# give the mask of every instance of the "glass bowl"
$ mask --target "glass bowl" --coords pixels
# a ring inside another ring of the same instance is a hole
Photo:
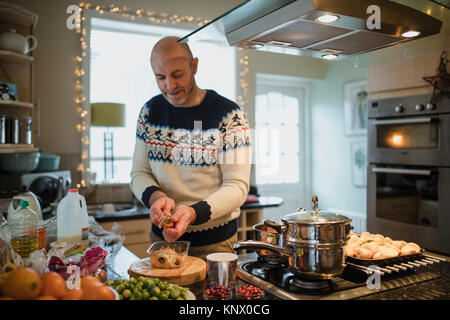
[[[239,300],[260,300],[264,298],[264,289],[259,288],[251,285],[244,285],[236,289],[236,298]],[[251,287],[251,290],[247,289]]]
[[[153,268],[162,269],[170,269],[182,267],[184,264],[185,259],[188,254],[190,243],[189,241],[177,241],[173,242],[161,241],[156,241],[149,247],[147,251]]]

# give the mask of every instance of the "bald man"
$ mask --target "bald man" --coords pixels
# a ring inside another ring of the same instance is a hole
[[[191,244],[189,254],[204,259],[207,254],[215,252],[233,252],[233,245],[237,238],[239,208],[244,202],[249,189],[251,147],[248,121],[242,109],[235,103],[212,90],[199,88],[195,81],[199,60],[194,58],[188,45],[179,43],[177,37],[166,37],[157,42],[152,51],[150,61],[156,81],[161,93],[148,101],[142,108],[138,119],[131,177],[131,188],[134,194],[148,208],[152,227],[150,234],[151,241],[165,240],[171,242],[178,240],[188,240]],[[160,225],[167,214],[171,214],[169,224]]]

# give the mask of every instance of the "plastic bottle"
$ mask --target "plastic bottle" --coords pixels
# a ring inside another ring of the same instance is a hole
[[[88,233],[89,229],[89,222],[87,206],[85,198],[82,195],[78,194],[79,199],[80,203],[81,225],[81,229],[82,239],[80,244],[85,247],[88,247],[89,245]]]
[[[72,243],[81,243],[82,238],[81,229],[82,222],[81,219],[81,211],[79,195],[77,189],[69,189],[67,195],[58,203],[57,210],[57,240]]]
[[[11,244],[14,250],[23,257],[28,257],[30,253],[38,249],[38,229],[39,219],[37,213],[30,208],[27,200],[21,200],[18,209],[11,213],[10,227],[11,231]]]

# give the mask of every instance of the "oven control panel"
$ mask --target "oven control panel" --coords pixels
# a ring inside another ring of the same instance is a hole
[[[431,97],[430,93],[425,95],[421,95],[401,97],[368,101],[368,118],[378,118],[391,117],[408,116],[432,114],[450,113],[450,98],[441,95],[433,104],[431,101]]]

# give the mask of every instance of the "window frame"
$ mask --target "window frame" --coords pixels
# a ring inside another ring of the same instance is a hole
[[[256,128],[256,97],[259,86],[280,87],[285,87],[297,89],[302,89],[304,93],[303,101],[302,102],[303,106],[299,113],[299,130],[300,146],[299,153],[305,155],[300,157],[299,170],[299,180],[303,187],[301,196],[299,194],[299,204],[309,203],[312,188],[311,183],[312,179],[311,174],[311,160],[310,131],[311,127],[310,112],[311,90],[311,84],[310,80],[298,77],[272,74],[256,73],[255,98],[255,130]],[[278,190],[285,185],[290,185],[287,183],[280,184],[266,184],[260,189],[264,189],[264,193],[271,194]],[[254,169],[255,181],[256,186],[256,168]]]

